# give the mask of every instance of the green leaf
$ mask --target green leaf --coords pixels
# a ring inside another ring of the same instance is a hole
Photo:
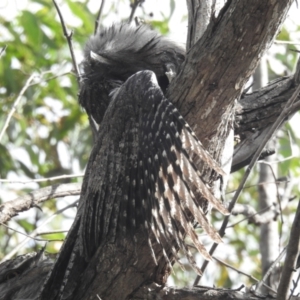
[[[41,46],[41,40],[42,34],[38,20],[35,16],[35,15],[30,12],[25,10],[22,14],[20,18],[20,22],[24,29],[26,36],[27,40],[30,45],[38,50]]]
[[[79,20],[83,22],[83,26],[85,34],[90,34],[93,32],[94,28],[95,16],[87,9],[87,5],[84,3],[79,2],[75,2],[71,0],[68,0],[67,2],[69,6],[69,7],[74,14],[75,16],[79,18]]]

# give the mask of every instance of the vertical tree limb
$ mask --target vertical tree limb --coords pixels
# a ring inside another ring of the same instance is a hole
[[[289,242],[287,248],[287,252],[279,285],[278,290],[277,296],[276,300],[284,300],[288,299],[288,294],[290,285],[294,271],[295,271],[297,259],[300,249],[300,201],[299,201],[291,231]]]

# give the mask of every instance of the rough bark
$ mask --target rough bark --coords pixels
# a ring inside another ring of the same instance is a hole
[[[281,78],[272,82],[267,86],[255,91],[252,93],[243,95],[236,106],[235,123],[235,135],[238,137],[239,141],[235,147],[231,171],[233,172],[241,168],[249,163],[254,153],[259,146],[262,140],[268,131],[269,128],[280,114],[285,104],[295,91],[300,82],[300,59],[297,64],[296,71],[293,76]],[[274,153],[274,148],[266,148],[262,154],[262,158],[273,153]],[[299,108],[295,107],[295,110],[292,110],[289,117],[286,121],[288,121]],[[298,103],[300,98],[298,97]]]
[[[217,18],[212,20],[203,36],[189,52],[181,73],[172,83],[169,95],[189,124],[193,127],[201,141],[207,146],[211,147],[216,154],[222,152],[224,137],[227,136],[229,121],[234,110],[234,101],[241,95],[244,86],[255,69],[262,54],[274,39],[292,1],[240,1],[228,1]]]
[[[149,290],[140,296],[131,298],[134,300],[141,299],[147,299],[178,300],[260,300],[258,299],[270,300],[275,299],[270,295],[264,296],[249,291],[245,293],[239,291],[240,289],[234,290],[226,289],[222,289],[202,287],[185,288],[179,289],[170,287],[166,287],[158,292],[155,291],[155,289]],[[291,300],[298,300],[300,297],[291,297]],[[146,293],[148,298],[143,298]],[[244,287],[241,285],[241,289]]]
[[[5,263],[1,265],[0,276],[0,299],[10,300],[11,299],[36,299],[36,293],[39,286],[41,286],[53,264],[51,260],[43,257],[42,253],[33,254],[20,256],[13,260]],[[275,299],[271,296],[263,296],[250,291],[246,292],[242,291],[244,286],[235,290],[204,287],[184,288],[179,289],[174,287],[164,287],[145,281],[145,285],[130,295],[129,299],[135,300],[142,299],[181,300],[235,300],[258,300],[262,299],[269,300]],[[140,286],[141,282],[135,282],[136,276],[136,272],[134,265],[126,272],[121,271],[122,264],[115,274],[120,274],[112,280],[112,285],[105,287],[102,284],[102,291],[105,289],[108,295],[116,289],[119,294],[120,299],[124,299],[128,289],[131,290],[136,286]],[[113,247],[108,249],[106,257],[102,259],[102,264],[101,266],[106,273],[105,280],[111,273],[111,262],[114,262],[117,255],[123,263],[124,252],[115,252],[116,249]],[[87,285],[88,289],[91,293],[91,299],[97,299],[97,287]],[[299,300],[300,297],[291,297],[291,300]],[[90,275],[93,269],[96,270],[98,266],[91,267]],[[116,265],[114,265],[114,271],[116,271]],[[112,299],[104,297],[100,299]],[[89,282],[89,276],[86,281]],[[104,278],[98,278],[99,281]],[[78,299],[82,299],[78,295]]]

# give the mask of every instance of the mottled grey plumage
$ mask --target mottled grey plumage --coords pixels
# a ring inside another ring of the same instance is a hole
[[[84,53],[83,70],[84,71],[81,82],[81,87],[79,99],[81,104],[86,110],[88,114],[92,115],[99,125],[101,122],[110,100],[109,94],[114,88],[118,87],[128,79],[132,75],[142,70],[148,70],[153,71],[163,92],[165,92],[169,82],[165,72],[172,70],[176,73],[178,72],[185,56],[185,51],[181,46],[160,35],[155,31],[144,25],[136,27],[126,24],[117,24],[105,29],[98,34],[90,38],[85,47]]]
[[[110,160],[103,158],[101,168],[106,170],[98,181],[99,186],[106,182],[108,191],[104,193],[100,187],[95,196],[86,198],[83,216],[82,236],[85,256],[91,257],[106,235],[113,240],[118,230],[129,230],[133,232],[140,226],[144,226],[147,232],[152,231],[157,241],[163,248],[174,240],[177,248],[182,248],[188,256],[188,251],[183,241],[185,234],[189,235],[197,248],[207,260],[210,257],[198,239],[193,228],[193,221],[198,222],[211,238],[218,243],[222,240],[208,222],[200,204],[199,197],[203,197],[224,214],[228,211],[215,199],[210,190],[203,181],[191,158],[194,154],[221,175],[223,171],[204,149],[178,111],[164,96],[168,83],[166,72],[172,70],[177,73],[184,58],[184,50],[175,43],[159,35],[144,25],[135,27],[122,23],[106,29],[90,39],[85,48],[84,72],[79,101],[101,126],[100,132],[109,132],[113,128],[111,134],[120,135],[119,146],[114,145],[108,140],[101,146],[108,148],[101,155],[111,159],[116,166],[114,170],[106,169]],[[111,122],[118,113],[127,120],[120,128]],[[129,84],[118,89],[128,79],[134,98],[123,99]],[[142,70],[148,70],[153,72],[136,73]],[[119,158],[126,153],[123,160]],[[135,74],[134,80],[129,77]],[[101,123],[103,114],[105,119]],[[173,254],[177,253],[174,247]]]
[[[166,260],[178,260],[177,249],[182,249],[192,266],[200,272],[184,241],[187,234],[198,250],[207,259],[211,259],[195,232],[193,225],[197,222],[216,243],[222,240],[209,223],[202,208],[204,198],[225,215],[227,211],[213,195],[201,176],[194,163],[193,158],[199,159],[219,174],[223,174],[222,170],[206,151],[191,129],[174,106],[165,96],[168,83],[166,72],[178,72],[185,56],[182,48],[143,25],[135,28],[125,24],[113,26],[90,39],[85,49],[85,56],[83,64],[84,73],[81,82],[80,103],[100,126],[98,136],[90,157],[85,176],[77,215],[55,267],[44,288],[42,299],[46,299],[48,290],[55,290],[63,285],[60,294],[63,299],[72,299],[76,285],[85,267],[100,246],[107,242],[118,242],[129,232],[134,239],[136,231],[143,229],[148,238],[149,246],[153,254],[153,260],[157,259],[152,243],[159,244]],[[62,275],[61,269],[66,270]]]

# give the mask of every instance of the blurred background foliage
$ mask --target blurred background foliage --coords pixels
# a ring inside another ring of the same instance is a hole
[[[0,96],[1,100],[0,127],[1,131],[17,97],[31,75],[35,77],[21,99],[0,143],[0,179],[9,179],[11,183],[0,182],[0,203],[16,198],[36,189],[56,183],[81,182],[82,176],[54,182],[36,182],[20,183],[16,181],[45,178],[61,175],[83,173],[92,145],[92,138],[86,114],[80,107],[77,100],[78,86],[76,77],[73,73],[69,50],[53,3],[49,0],[30,0],[17,2],[14,12],[7,13],[8,0],[0,6],[0,49],[7,47],[0,58]],[[54,213],[73,202],[79,197],[65,197],[46,201],[42,206],[21,214],[8,223],[10,227],[30,235],[34,230],[47,231],[47,235],[37,237],[52,241],[47,244],[47,253],[57,253],[76,212],[75,207],[53,217]],[[258,248],[258,230],[256,226],[245,221],[227,230],[223,245],[219,246],[216,256],[237,268],[242,269],[257,278],[261,277],[260,256]],[[57,1],[61,7],[68,30],[74,30],[73,40],[76,57],[80,63],[82,49],[89,35],[94,32],[95,18],[101,1],[70,1]],[[163,34],[173,34],[173,38],[179,34],[179,27],[186,31],[187,12],[175,0],[165,1],[163,6],[148,3],[137,9],[136,15],[150,24]],[[294,155],[294,157],[279,163],[279,177],[288,177],[295,182],[291,196],[300,196],[298,188],[300,171],[299,164],[299,149],[300,135],[295,129],[299,124],[299,114],[279,132],[278,160]],[[297,53],[293,51],[300,47],[295,43],[280,43],[274,45],[267,53],[270,80],[292,74],[297,60]],[[19,254],[40,249],[46,242],[28,239],[23,235],[1,225],[0,232],[0,259],[13,252]],[[209,267],[204,279],[210,284],[226,287],[234,287],[242,282],[246,285],[255,283],[246,277],[239,278],[239,274],[214,261]],[[106,7],[102,17],[103,25],[126,20],[130,14],[130,1],[126,0],[106,1]],[[240,201],[257,208],[257,170],[251,175]],[[172,277],[173,283],[179,286],[190,285],[196,276],[188,265],[185,272],[175,266]],[[299,38],[300,25],[290,20],[278,35],[277,40],[289,42]],[[284,212],[286,223],[277,225],[283,230],[281,242],[283,247],[287,240],[292,217],[296,204],[294,200]],[[233,174],[228,186],[227,200],[231,198],[238,185],[244,171]],[[213,217],[214,227],[219,228],[223,217],[215,213]],[[242,215],[231,218],[232,224],[242,219]],[[178,28],[172,29],[175,22]],[[48,224],[41,228],[45,221]],[[209,246],[210,241],[204,241]],[[176,19],[172,16],[177,13]],[[197,257],[200,264],[201,258]]]

